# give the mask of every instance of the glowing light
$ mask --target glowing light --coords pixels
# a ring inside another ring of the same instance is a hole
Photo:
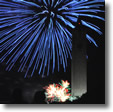
[[[48,86],[43,88],[47,91],[45,93],[47,101],[50,102],[64,102],[68,100],[72,101],[76,99],[77,98],[72,97],[70,91],[70,86],[69,88],[70,84],[68,81],[66,81],[62,80],[61,83],[57,84],[51,84]]]
[[[91,22],[85,21],[93,18],[97,19],[104,20],[104,18],[97,15],[98,12],[105,12],[99,8],[105,5],[101,4],[105,1],[103,0],[0,0],[0,55],[0,63],[5,62],[7,66],[5,70],[10,71],[16,64],[20,65],[18,67],[18,72],[24,72],[25,70],[25,77],[29,74],[33,76],[34,72],[38,72],[36,73],[43,76],[42,77],[47,74],[47,76],[48,76],[50,72],[50,68],[52,68],[52,74],[57,66],[58,71],[60,70],[60,66],[62,65],[64,69],[64,71],[66,71],[68,58],[72,59],[71,53],[72,49],[72,31],[75,27],[76,29],[76,24],[75,24],[78,20],[79,15],[82,19],[81,20],[81,24],[88,28],[92,29],[95,33],[102,34],[99,27]],[[86,37],[88,39],[91,44],[92,41],[96,47],[97,45],[95,41],[90,35],[91,34],[87,34]]]
[[[67,81],[64,81],[62,80],[63,87],[66,88],[68,87],[70,83],[66,80]]]

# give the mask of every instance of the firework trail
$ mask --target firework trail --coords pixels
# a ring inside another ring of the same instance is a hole
[[[93,18],[103,20],[105,19],[97,15],[97,13],[105,12],[99,8],[103,7],[104,0],[0,0],[0,54],[1,52],[0,59],[0,63],[5,62],[7,66],[5,70],[9,71],[13,68],[15,64],[19,62],[18,72],[23,72],[25,68],[27,69],[25,74],[25,78],[30,72],[32,78],[35,71],[39,71],[37,73],[42,75],[42,78],[46,73],[48,77],[50,70],[51,65],[52,67],[52,72],[54,72],[55,66],[57,67],[59,72],[60,66],[61,65],[62,65],[64,69],[65,72],[66,70],[67,64],[67,60],[68,58],[72,58],[71,56],[72,44],[72,29],[76,28],[76,24],[78,20],[78,17],[82,17],[81,21],[82,25],[83,25],[93,30],[99,34],[102,34],[99,27],[92,23],[85,20],[84,19],[84,18],[88,18],[92,19]],[[95,44],[96,47],[97,45],[93,38],[88,34],[86,34],[86,38],[91,42]]]

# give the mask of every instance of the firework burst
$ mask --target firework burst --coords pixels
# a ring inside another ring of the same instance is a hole
[[[96,15],[99,12],[104,12],[98,8],[104,5],[102,5],[103,0],[0,0],[0,51],[1,55],[0,58],[0,62],[6,62],[7,65],[6,70],[10,71],[18,61],[19,63],[18,72],[23,72],[26,67],[26,69],[25,78],[30,71],[31,76],[33,76],[34,72],[38,70],[38,74],[42,74],[43,77],[45,73],[45,71],[48,76],[49,74],[51,65],[52,67],[52,71],[53,73],[56,65],[57,67],[59,72],[60,66],[61,65],[63,65],[64,71],[66,71],[67,64],[67,60],[68,58],[72,58],[71,56],[72,44],[72,29],[76,28],[76,24],[79,16],[85,18],[93,18],[103,20],[105,19]],[[99,27],[83,19],[81,21],[82,25],[83,25],[91,29],[100,34],[102,34]],[[87,33],[86,37],[89,41],[94,43],[96,47],[97,45],[93,38],[88,34]]]
[[[46,98],[46,100],[48,103],[57,102],[66,102],[67,100],[72,101],[77,99],[77,97],[72,97],[70,91],[70,83],[66,80],[67,81],[62,80],[61,83],[57,84],[51,84],[48,86],[44,87],[45,91],[46,90],[45,94]]]

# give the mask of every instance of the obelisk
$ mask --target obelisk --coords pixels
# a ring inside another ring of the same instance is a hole
[[[78,96],[80,97],[87,92],[87,58],[86,60],[87,52],[86,54],[87,50],[86,37],[86,31],[84,27],[82,26],[81,22],[78,22],[78,24],[74,30],[73,32],[72,43],[72,65],[71,69],[72,67],[71,74],[71,90],[72,96]]]

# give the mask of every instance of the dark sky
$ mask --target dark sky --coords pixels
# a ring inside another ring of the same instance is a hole
[[[58,74],[57,69],[55,70],[54,74],[50,74],[50,76],[46,78],[46,77],[42,79],[41,77],[36,74],[31,78],[28,78],[24,79],[24,73],[18,73],[14,70],[13,70],[10,72],[6,72],[5,70],[5,66],[2,62],[2,64],[0,64],[0,103],[38,103],[34,101],[34,97],[35,98],[37,92],[42,91],[44,90],[41,88],[51,83],[57,83],[61,81],[62,79],[71,82],[71,61],[69,58],[68,63],[67,71],[63,73],[63,68],[61,67],[60,71]],[[87,53],[88,57],[87,64],[87,94],[84,95],[81,99],[74,102],[72,102],[77,104],[80,103],[84,104],[88,103],[88,104],[92,103],[93,104],[104,103],[105,101],[105,32],[105,23],[101,21],[96,21],[94,18],[93,22],[101,27],[103,33],[104,34],[100,36],[89,30],[86,31],[91,34],[95,39],[99,47],[97,48],[92,44],[90,44],[87,40]],[[42,100],[41,97],[37,99],[41,101]],[[104,14],[99,14],[102,16],[104,16]],[[41,94],[43,98],[43,91]]]

